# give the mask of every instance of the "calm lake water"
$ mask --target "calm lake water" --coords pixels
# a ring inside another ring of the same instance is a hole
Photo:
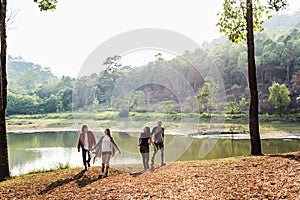
[[[48,169],[56,167],[60,163],[68,163],[73,167],[82,166],[81,153],[78,153],[76,148],[78,136],[78,132],[38,132],[34,133],[25,133],[21,134],[13,133],[8,134],[9,154],[10,167],[12,175],[17,175],[26,173],[40,169]],[[250,151],[250,144],[249,140],[243,139],[238,140],[224,139],[217,139],[207,138],[203,139],[180,136],[176,136],[166,135],[165,154],[166,162],[181,160],[181,161],[188,160],[210,159],[244,155],[248,155]],[[117,155],[111,159],[111,164],[123,164],[140,163],[141,159],[137,145],[137,139],[139,133],[114,132],[113,136],[116,142],[122,151],[122,155]],[[262,141],[263,153],[282,153],[296,151],[300,151],[300,139],[268,139]],[[97,142],[103,133],[96,133]],[[159,153],[157,157],[157,162],[159,162]],[[100,165],[100,163],[95,163],[95,165]]]

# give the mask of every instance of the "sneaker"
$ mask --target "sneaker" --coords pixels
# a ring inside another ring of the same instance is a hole
[[[104,177],[108,177],[108,172],[106,172],[104,176]]]
[[[167,164],[165,163],[161,163],[161,166],[165,166]]]

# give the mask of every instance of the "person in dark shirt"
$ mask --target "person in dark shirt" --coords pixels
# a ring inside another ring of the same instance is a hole
[[[145,170],[149,169],[149,145],[153,145],[155,149],[156,148],[153,142],[151,137],[150,128],[146,126],[143,131],[140,135],[138,144],[142,158],[144,169]]]
[[[153,167],[154,164],[154,160],[156,155],[159,149],[161,152],[161,166],[163,166],[165,165],[164,160],[164,133],[165,129],[162,126],[162,122],[160,119],[158,122],[158,126],[154,127],[152,130],[152,134],[154,137],[154,145],[156,146],[156,150],[155,148],[153,154],[151,161]]]

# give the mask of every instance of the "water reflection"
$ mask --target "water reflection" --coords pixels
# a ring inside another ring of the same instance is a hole
[[[56,167],[60,163],[68,163],[73,167],[82,166],[81,154],[77,152],[76,144],[77,144],[78,132],[38,132],[36,133],[17,134],[13,133],[8,135],[9,153],[9,157],[10,167],[12,175],[17,175],[40,169],[47,169]],[[249,140],[211,139],[207,138],[203,139],[180,136],[176,136],[166,135],[166,151],[165,156],[167,162],[178,160],[184,161],[185,160],[212,159],[243,155],[248,155],[250,151],[250,144]],[[137,141],[138,133],[113,133],[113,137],[119,145],[122,151],[122,155],[117,155],[111,159],[111,164],[120,164],[141,163],[141,158],[137,146]],[[295,151],[300,151],[300,146],[299,139],[271,139],[267,140],[262,140],[263,153],[281,153]],[[209,154],[203,154],[203,149],[209,149]],[[96,137],[98,140],[103,133],[96,133]],[[100,163],[95,164],[99,165]]]

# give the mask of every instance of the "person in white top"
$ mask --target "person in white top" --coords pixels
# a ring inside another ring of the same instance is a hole
[[[89,149],[88,146],[89,143],[87,142],[89,142],[88,137],[88,135],[86,131],[84,135],[86,136],[85,137],[83,147],[85,149]]]
[[[116,151],[119,151],[119,154],[121,154],[121,152],[117,145],[114,141],[111,135],[110,129],[105,129],[104,134],[105,135],[101,137],[99,141],[96,145],[92,150],[93,153],[96,154],[94,158],[94,164],[96,160],[102,156],[102,175],[99,176],[99,178],[101,178],[104,172],[105,170],[105,172],[104,176],[107,177],[108,175],[110,158],[114,155]]]

